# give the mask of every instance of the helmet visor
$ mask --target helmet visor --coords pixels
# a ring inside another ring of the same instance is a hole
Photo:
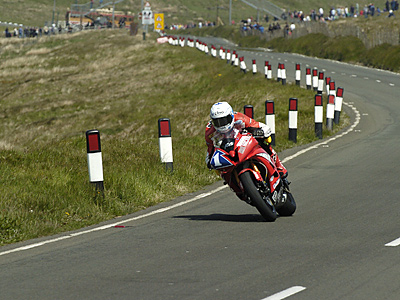
[[[231,124],[232,120],[233,120],[232,115],[228,115],[220,118],[212,119],[213,126],[217,128],[225,126],[229,124]]]

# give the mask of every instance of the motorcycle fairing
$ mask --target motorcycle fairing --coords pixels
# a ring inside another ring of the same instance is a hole
[[[234,165],[233,163],[228,157],[227,153],[217,148],[214,153],[211,160],[210,165],[211,163],[212,168],[217,169],[226,168],[231,166]]]

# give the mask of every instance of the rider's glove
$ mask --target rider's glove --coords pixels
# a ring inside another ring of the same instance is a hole
[[[261,129],[262,129],[264,133],[264,137],[266,138],[270,137],[272,133],[271,128],[267,125],[263,124],[261,127]]]

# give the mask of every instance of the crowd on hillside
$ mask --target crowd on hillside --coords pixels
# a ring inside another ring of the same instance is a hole
[[[4,32],[6,38],[16,37],[21,38],[34,38],[36,37],[47,36],[61,33],[65,29],[60,26],[56,27],[55,24],[53,26],[35,27],[25,27],[21,26],[17,27],[17,26],[10,30],[7,26]]]
[[[309,14],[297,10],[284,12],[280,17],[286,24],[283,28],[286,35],[295,30],[296,25],[295,24],[299,22],[307,22],[312,21],[325,22],[334,21],[342,18],[361,17],[365,17],[365,18],[377,16],[384,14],[388,17],[395,17],[395,12],[399,10],[399,5],[398,0],[387,0],[383,9],[376,6],[372,3],[367,4],[360,8],[359,4],[347,6],[332,7],[326,11],[321,7],[318,9],[311,10]],[[256,30],[261,32],[265,31],[264,27],[258,22],[253,20],[253,17],[246,20],[242,20],[241,25],[241,30],[245,32],[247,31]],[[274,23],[270,23],[268,28],[268,32],[271,33],[277,30],[281,30],[282,28],[277,18],[274,18]],[[263,21],[269,23],[269,18],[266,14]]]

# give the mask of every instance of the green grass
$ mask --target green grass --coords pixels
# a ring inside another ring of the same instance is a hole
[[[226,100],[240,112],[247,103],[254,106],[256,119],[264,121],[264,101],[275,100],[277,125],[277,151],[294,146],[288,139],[288,99],[296,96],[299,100],[298,146],[314,141],[314,92],[264,79],[262,74],[255,76],[243,74],[237,69],[194,49],[155,44],[152,35],[144,42],[138,37],[132,38],[123,31],[110,30],[80,33],[39,39],[34,43],[9,41],[3,43],[4,48],[0,55],[0,91],[1,97],[0,118],[0,245],[76,229],[140,210],[153,205],[199,189],[220,179],[204,165],[205,150],[204,133],[211,105],[220,100]],[[87,165],[85,131],[97,128],[101,133],[105,192],[104,197],[97,195],[89,182]],[[159,157],[157,120],[163,117],[171,118],[174,161],[174,174],[167,172]],[[348,124],[348,119],[343,116],[343,122],[334,132]],[[333,133],[324,132],[325,136]]]

